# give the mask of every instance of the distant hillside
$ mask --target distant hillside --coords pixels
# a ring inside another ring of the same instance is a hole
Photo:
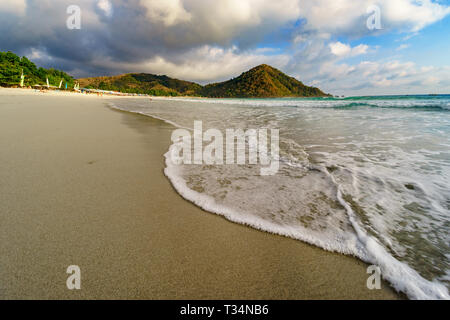
[[[73,87],[74,78],[64,72],[58,70],[52,69],[37,68],[35,64],[25,57],[22,58],[11,52],[0,52],[0,86],[19,86],[22,72],[22,69],[25,76],[24,85],[29,86],[37,84],[46,84],[46,78],[48,77],[50,85],[58,86],[61,80],[68,83],[68,86]]]
[[[159,96],[172,96],[183,95],[209,97],[229,98],[242,97],[246,98],[257,97],[263,98],[276,97],[316,97],[329,96],[317,88],[306,86],[301,82],[293,78],[270,66],[262,64],[244,73],[238,77],[224,82],[202,86],[196,83],[171,78],[164,75],[155,75],[142,73],[138,74],[128,74],[116,76],[87,78],[79,79],[80,85],[83,87],[118,91],[130,93],[141,93]]]
[[[87,78],[79,79],[80,85],[81,87],[92,88],[96,88],[104,90],[108,90],[119,91],[129,93],[137,93],[148,94],[158,96],[166,96],[189,95],[193,96],[198,95],[202,87],[202,86],[196,83],[175,79],[162,75],[156,75],[141,73],[137,74],[127,74],[115,76],[101,77]]]
[[[273,97],[316,97],[329,96],[317,88],[306,86],[301,82],[292,77],[286,75],[280,71],[268,65],[263,64],[243,73],[238,77],[224,82],[207,85],[200,91],[202,95],[208,97],[224,97],[228,98],[237,97],[241,97],[245,98],[256,97],[266,98]]]

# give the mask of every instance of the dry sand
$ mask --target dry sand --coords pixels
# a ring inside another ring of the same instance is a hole
[[[0,298],[47,299],[111,298],[156,299],[348,299],[398,299],[398,295],[384,282],[381,290],[367,290],[366,264],[354,258],[328,252],[298,241],[251,229],[206,212],[181,198],[173,189],[163,174],[163,154],[167,150],[172,127],[160,121],[146,117],[112,110],[105,105],[107,98],[68,94],[37,94],[32,91],[0,89]],[[66,286],[66,267],[77,264],[81,269],[81,290],[68,290]]]

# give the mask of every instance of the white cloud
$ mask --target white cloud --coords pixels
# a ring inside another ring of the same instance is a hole
[[[332,53],[337,56],[344,56],[349,55],[351,51],[351,47],[348,45],[344,44],[340,42],[336,42],[334,43],[330,43],[329,46],[331,50]]]
[[[30,51],[30,53],[28,57],[30,59],[33,61],[34,60],[42,59],[45,55],[45,53],[41,51],[40,50],[35,48],[31,48]]]
[[[166,26],[173,26],[183,22],[189,21],[191,18],[191,14],[186,11],[181,0],[140,0],[140,4],[147,10],[147,17],[151,22],[162,23]]]
[[[406,49],[410,47],[410,44],[402,44],[396,48],[396,51],[400,51]]]
[[[352,52],[351,52],[353,56],[364,54],[366,54],[369,48],[369,46],[364,44],[361,44],[357,46],[353,48],[352,47]]]
[[[302,11],[301,15],[306,19],[306,28],[320,32],[325,32],[333,34],[355,34],[359,35],[371,33],[372,31],[367,29],[366,25],[366,21],[368,17],[366,11],[369,6],[374,4],[374,0],[361,0],[357,1],[351,0],[308,0],[302,2]],[[400,29],[405,31],[416,32],[422,29],[426,26],[440,20],[450,13],[450,8],[437,2],[433,2],[429,0],[379,0],[375,2],[381,8],[381,18],[383,29],[387,30]]]
[[[364,44],[361,44],[357,46],[352,48],[350,45],[344,44],[340,42],[334,42],[329,44],[329,45],[331,52],[336,56],[341,57],[358,56],[356,55],[366,54],[369,48],[369,46]]]
[[[27,5],[25,0],[0,0],[0,12],[10,13],[18,15],[22,15],[25,13]]]
[[[99,0],[97,4],[97,7],[101,10],[102,10],[104,14],[108,17],[111,17],[113,14],[113,7],[110,1],[108,0]]]
[[[428,25],[440,20],[450,13],[450,7],[441,5],[437,2],[433,2],[430,0],[413,1],[409,0],[398,0],[394,1],[384,0],[383,3],[384,15],[387,20],[392,22],[395,25],[404,25],[409,26],[411,32],[416,32]]]
[[[435,86],[439,84],[440,80],[438,77],[429,75],[431,76],[426,77],[422,82],[423,85],[428,86]]]

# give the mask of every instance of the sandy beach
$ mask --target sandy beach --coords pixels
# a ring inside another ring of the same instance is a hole
[[[106,104],[112,98],[72,94],[38,93],[31,90],[0,89],[0,299],[397,299],[401,297],[383,281],[381,290],[368,290],[366,264],[352,257],[326,251],[299,241],[259,231],[230,222],[219,216],[203,211],[178,195],[164,175],[164,154],[168,148],[173,127],[156,119],[110,109]],[[78,265],[81,270],[81,290],[68,290],[66,286],[68,265]]]

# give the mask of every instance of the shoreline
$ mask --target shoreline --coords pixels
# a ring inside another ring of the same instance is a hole
[[[393,299],[403,298],[384,281],[381,290],[367,290],[366,264],[353,257],[332,253],[299,241],[249,228],[203,210],[182,198],[164,175],[164,154],[170,144],[171,125],[149,117],[111,109],[105,106],[107,101],[126,97],[92,97],[81,104],[79,98],[87,95],[63,96],[51,93],[23,94],[13,97],[1,88],[0,119],[0,144],[4,151],[1,156],[3,184],[0,188],[4,198],[0,203],[2,219],[0,253],[0,299],[25,298],[84,299],[88,298],[179,299]],[[66,269],[69,264],[79,264],[82,274],[82,290],[70,291],[65,287]]]

